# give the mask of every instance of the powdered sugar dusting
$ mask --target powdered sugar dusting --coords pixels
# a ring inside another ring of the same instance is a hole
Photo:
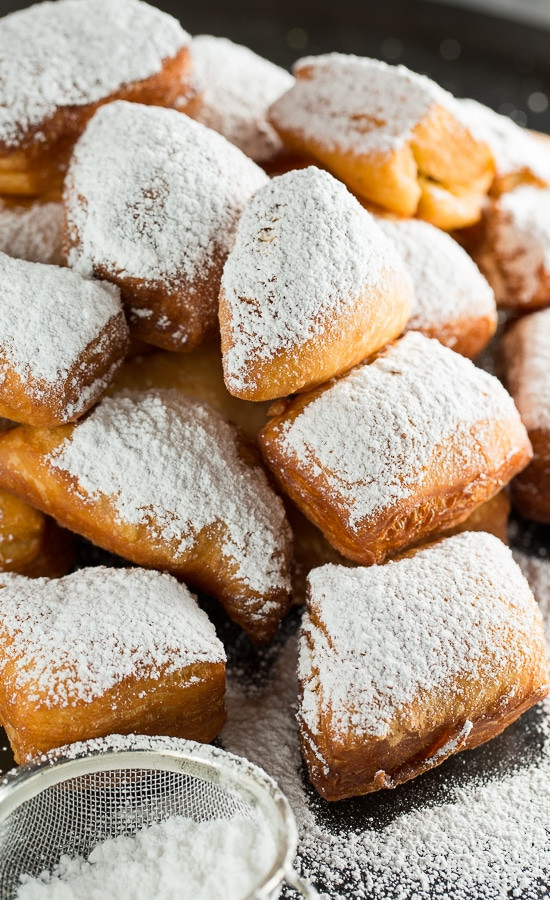
[[[70,371],[91,342],[99,337],[113,317],[121,317],[120,295],[117,288],[108,284],[87,280],[66,269],[18,260],[0,253],[0,377],[10,369],[14,370],[24,382],[46,382],[46,391],[55,388],[60,380],[68,377]],[[41,391],[40,384],[31,386],[35,393]]]
[[[233,344],[224,355],[224,369],[229,388],[241,389],[250,385],[255,358],[269,359],[284,351],[289,351],[335,327],[335,320],[363,297],[381,289],[384,277],[394,268],[400,269],[402,265],[391,243],[383,236],[370,215],[342,183],[314,166],[277,177],[256,193],[245,209],[238,226],[235,245],[226,262],[221,286],[228,306]]]
[[[0,201],[0,251],[13,257],[39,263],[61,265],[62,257],[61,239],[62,221],[62,205],[56,202],[34,203],[29,206],[13,206]]]
[[[341,737],[351,733],[359,738],[371,736],[387,739],[398,717],[407,716],[407,709],[412,702],[435,704],[456,695],[456,678],[493,681],[506,671],[520,671],[527,662],[527,649],[540,640],[541,618],[528,586],[507,547],[494,536],[483,533],[463,533],[405,559],[382,566],[355,568],[329,565],[312,571],[309,576],[311,618],[305,618],[304,631],[310,649],[300,657],[299,674],[304,690],[299,715],[314,735],[325,728],[321,723],[329,717],[331,733]]]
[[[414,289],[413,309],[407,330],[420,330],[451,325],[461,319],[472,319],[488,316],[496,317],[496,306],[493,292],[475,264],[465,251],[446,233],[421,220],[387,219],[382,217],[376,219],[377,224],[387,237],[392,240],[407,266],[413,281]]]
[[[453,97],[429,79],[402,66],[390,66],[378,60],[336,53],[300,59],[294,68],[297,79],[295,86],[272,106],[270,113],[273,122],[285,130],[294,131],[303,137],[320,142],[328,150],[352,151],[357,154],[375,153],[388,156],[410,140],[413,130],[436,105],[449,105]]]
[[[80,106],[102,100],[124,86],[157,74],[166,60],[173,57],[189,43],[189,37],[176,20],[146,3],[130,0],[59,0],[37,4],[3,18],[0,34],[0,142],[16,147],[26,133],[53,115],[58,107]]]
[[[349,527],[355,528],[376,511],[388,508],[422,486],[424,472],[439,448],[452,438],[454,447],[460,448],[463,434],[466,447],[471,441],[470,430],[474,425],[500,418],[517,421],[518,415],[512,400],[497,379],[477,368],[468,360],[417,332],[409,332],[370,363],[354,369],[308,404],[293,421],[283,423],[275,438],[284,456],[296,457],[315,476],[326,481],[326,489],[345,506]]]
[[[26,691],[28,703],[34,703],[34,689],[40,696],[40,702],[49,707],[64,707],[73,702],[91,702],[128,678],[159,678],[195,663],[225,661],[224,651],[206,614],[200,610],[190,592],[169,575],[141,569],[111,569],[97,567],[80,570],[61,579],[28,579],[2,575],[2,628],[5,634],[4,657],[17,663],[3,677],[8,679],[8,694]]]
[[[112,500],[123,523],[146,525],[153,540],[174,543],[175,557],[193,549],[197,535],[204,529],[222,523],[224,531],[217,538],[225,557],[235,566],[237,577],[254,591],[288,590],[282,550],[288,532],[282,502],[271,489],[262,468],[246,466],[239,456],[238,431],[207,405],[184,396],[175,389],[144,392],[128,392],[104,399],[85,421],[78,423],[73,432],[49,458],[50,465],[77,478],[76,491],[85,499],[96,500],[105,494]]]
[[[282,141],[266,119],[267,107],[293,86],[294,79],[288,72],[256,54],[248,48],[234,43],[226,38],[200,35],[194,38],[192,44],[192,54],[194,70],[202,88],[201,105],[195,117],[205,125],[217,131],[257,162],[267,161],[283,149]]]
[[[237,220],[250,194],[268,180],[266,174],[235,147],[218,134],[176,111],[117,101],[100,108],[77,144],[66,182],[65,202],[69,232],[76,242],[69,256],[69,264],[84,274],[91,274],[97,266],[115,275],[171,284],[179,279],[205,279],[217,258],[226,254],[231,247]]]
[[[527,316],[516,322],[504,337],[504,352],[507,366],[506,373],[507,384],[518,408],[523,422],[529,431],[537,429],[550,429],[550,308]]]

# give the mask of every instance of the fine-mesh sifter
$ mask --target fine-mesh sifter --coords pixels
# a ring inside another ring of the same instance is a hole
[[[0,783],[0,900],[12,900],[21,886],[20,875],[36,877],[45,870],[52,871],[64,855],[86,859],[96,846],[107,839],[123,835],[134,836],[144,827],[165,821],[172,816],[184,816],[198,822],[226,820],[228,829],[234,816],[253,820],[260,827],[268,829],[275,846],[274,858],[267,859],[262,873],[247,898],[261,900],[276,897],[284,880],[309,899],[318,897],[317,892],[301,880],[291,866],[297,844],[297,829],[289,803],[272,779],[261,769],[244,759],[212,747],[185,740],[157,737],[116,735],[67,747],[9,773]],[[220,899],[225,894],[220,886]]]

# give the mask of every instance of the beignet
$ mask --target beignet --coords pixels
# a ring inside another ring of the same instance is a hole
[[[512,481],[512,494],[513,504],[523,516],[543,522],[550,522],[550,308],[524,317],[512,324],[504,335],[501,345],[501,364],[505,382],[515,401],[533,446],[533,459],[529,466]]]
[[[28,261],[54,265],[62,265],[62,204],[54,199],[43,202],[11,202],[4,197],[0,202],[0,251],[10,256]]]
[[[483,350],[496,330],[497,314],[493,291],[467,253],[448,235],[427,223],[416,220],[393,219],[377,217],[377,223],[386,236],[392,240],[405,263],[413,281],[414,293],[412,313],[405,330],[419,331],[428,337],[434,338],[462,355],[472,358]]]
[[[70,568],[74,559],[74,540],[70,533],[58,527],[55,522],[10,493],[0,490],[0,572],[14,572],[31,577],[58,577],[65,574]]]
[[[221,134],[257,163],[264,166],[272,164],[284,153],[284,146],[276,131],[267,120],[267,108],[294,84],[294,79],[287,71],[258,55],[247,47],[234,43],[226,38],[202,35],[193,38],[191,49],[193,67],[202,90],[200,104],[192,116],[205,125]]]
[[[486,144],[475,140],[453,111],[454,98],[429,79],[399,66],[389,66],[381,61],[335,53],[299,60],[295,65],[296,85],[270,107],[269,118],[291,149],[318,160],[362,198],[403,216],[413,216],[417,211],[422,193],[422,183],[434,183],[449,191],[467,189],[478,194],[477,210],[461,224],[466,225],[479,218],[482,198],[490,186],[494,170],[491,154]],[[449,227],[459,227],[457,221]]]
[[[369,568],[324,567],[310,572],[307,610],[300,639],[299,678],[301,689],[298,716],[302,749],[313,785],[325,799],[336,800],[398,785],[442,763],[451,754],[474,747],[494,737],[548,693],[548,666],[541,615],[528,585],[508,549],[495,537],[480,533],[467,533],[446,539],[408,558]]]
[[[139,0],[58,0],[54,3],[40,3],[2,18],[0,32],[0,194],[36,195],[62,185],[64,172],[74,143],[97,107],[118,98],[170,107],[178,96],[191,68],[189,48],[190,38],[174,18]]]
[[[259,434],[259,443],[267,463],[286,492],[344,556],[366,566],[377,563],[411,545],[453,527],[466,519],[476,507],[494,495],[531,460],[531,444],[512,400],[497,379],[474,366],[470,361],[417,332],[410,332],[370,361],[330,384],[272,408],[274,416]]]
[[[104,400],[83,420],[75,425],[53,429],[18,428],[0,437],[0,483],[98,545],[139,564],[170,571],[221,601],[229,615],[257,641],[270,641],[288,607],[290,536],[282,502],[270,487],[265,474],[253,452],[240,433],[209,406],[172,389],[143,392],[126,392]]]
[[[66,269],[14,259],[0,252],[0,415],[19,422],[51,426],[69,422],[78,418],[101,397],[124,358],[128,343],[128,332],[118,289],[110,285],[88,280]]]
[[[169,575],[138,569],[112,569],[101,567],[82,569],[60,580],[30,579],[6,574],[0,578],[0,716],[18,763],[58,746],[114,733],[158,734],[209,742],[220,732],[225,720],[225,653],[213,626],[187,589]]]
[[[231,394],[247,400],[269,400],[314,387],[358,363],[400,334],[409,317],[412,287],[406,268],[392,244],[383,236],[373,219],[343,185],[326,172],[312,166],[277,177],[252,197],[238,225],[235,245],[227,259],[222,278],[219,310],[225,382]]]
[[[76,146],[65,184],[65,253],[69,265],[84,275],[96,275],[120,286],[134,336],[169,350],[190,350],[216,332],[219,289],[223,265],[232,244],[237,221],[249,196],[268,181],[264,172],[222,136],[176,111],[118,102],[101,108],[94,116]]]

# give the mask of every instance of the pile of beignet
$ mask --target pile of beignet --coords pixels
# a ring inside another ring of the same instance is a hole
[[[174,19],[139,0],[60,0],[5,17],[0,30],[0,412],[6,421],[0,430],[0,716],[19,762],[62,744],[116,732],[164,734],[211,741],[224,725],[225,653],[209,620],[187,587],[214,597],[254,642],[269,643],[292,602],[307,602],[300,639],[300,735],[310,778],[329,800],[394,786],[495,735],[548,692],[548,670],[541,618],[531,593],[506,546],[509,481],[521,513],[550,521],[550,495],[539,489],[550,473],[550,379],[546,363],[550,334],[550,309],[514,323],[503,340],[502,366],[509,390],[472,362],[497,330],[497,302],[518,311],[550,304],[548,247],[535,210],[550,183],[550,151],[539,138],[452,96],[423,76],[374,60],[335,54],[300,60],[293,76],[224,38],[191,38]],[[138,566],[71,570],[74,533]]]

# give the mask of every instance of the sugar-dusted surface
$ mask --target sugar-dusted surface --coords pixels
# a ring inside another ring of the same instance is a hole
[[[530,431],[536,429],[550,429],[550,308],[526,316],[516,323],[504,337],[504,349],[506,364],[506,376],[508,387],[514,399],[526,428]]]
[[[461,448],[461,435],[471,443],[470,429],[475,425],[500,419],[517,420],[518,415],[512,400],[498,381],[446,347],[416,332],[410,332],[382,353],[370,364],[357,367],[308,404],[293,420],[282,425],[275,439],[284,456],[298,459],[314,477],[323,478],[330,493],[345,507],[349,527],[355,528],[375,512],[386,509],[421,488],[425,470],[440,447],[451,438],[455,447]]]
[[[284,148],[281,140],[266,118],[267,108],[294,84],[294,79],[287,71],[256,54],[248,48],[234,43],[228,39],[209,35],[200,35],[193,38],[192,53],[194,71],[202,88],[201,104],[196,116],[199,121],[221,134],[257,162],[268,160]]]
[[[29,380],[45,382],[51,387],[68,376],[71,369],[92,341],[97,339],[113,317],[122,315],[119,290],[111,285],[86,279],[66,269],[18,260],[0,253],[0,376],[12,368],[24,382]]]
[[[357,154],[375,153],[388,156],[409,140],[416,125],[437,105],[447,106],[453,101],[449,94],[425,76],[419,75],[402,66],[391,66],[379,60],[335,53],[300,59],[295,65],[296,85],[271,107],[272,120],[286,131],[296,132],[303,137],[317,141],[327,150],[352,151]],[[307,70],[307,75],[300,76],[301,70]]]
[[[34,203],[30,206],[13,206],[0,201],[0,251],[13,257],[40,263],[61,265],[61,255],[62,206],[59,202]]]
[[[235,566],[236,576],[252,590],[288,589],[286,577],[282,575],[282,547],[287,535],[287,526],[282,503],[269,486],[265,474],[259,465],[252,468],[239,458],[239,433],[208,405],[188,398],[175,389],[144,392],[128,392],[103,400],[49,458],[50,465],[77,478],[76,490],[85,500],[106,496],[111,499],[122,522],[145,525],[153,539],[168,543],[173,542],[176,556],[191,550],[200,531],[216,524],[223,524],[223,533],[219,538],[225,557]]]
[[[338,317],[349,313],[349,308],[381,290],[391,270],[403,267],[394,247],[384,236],[370,215],[343,184],[326,172],[312,166],[277,177],[256,193],[247,206],[239,222],[235,244],[224,268],[222,287],[229,311],[233,345],[224,356],[224,366],[228,387],[238,389],[249,387],[255,359],[270,359],[285,351],[290,352],[312,338],[323,340],[328,331],[338,330]]]
[[[375,220],[385,235],[392,240],[407,266],[414,285],[414,300],[412,314],[407,327],[412,330],[451,324],[462,318],[467,319],[496,315],[494,295],[486,280],[468,254],[449,235],[427,223],[416,219],[388,219],[381,217]]]
[[[224,661],[224,651],[206,614],[200,610],[190,592],[171,576],[142,569],[112,569],[98,567],[79,570],[71,575],[55,580],[2,576],[0,627],[5,634],[3,658],[19,662],[7,686],[8,692],[16,692],[33,687],[40,692],[40,702],[49,707],[63,707],[72,702],[90,702],[128,678],[157,678],[195,663]],[[31,693],[26,699],[31,703],[35,699]]]
[[[398,718],[413,702],[430,705],[451,696],[460,697],[461,679],[494,682],[508,669],[521,670],[534,643],[540,642],[541,626],[539,612],[527,584],[507,547],[493,536],[481,532],[456,535],[407,559],[367,568],[325,566],[310,573],[308,607],[312,617],[305,620],[305,632],[310,642],[310,651],[301,655],[299,674],[304,690],[299,714],[314,735],[324,728],[320,722],[330,715],[331,729],[338,738],[347,735],[388,738]]]
[[[0,30],[0,143],[15,147],[23,136],[54,114],[58,107],[78,106],[99,101],[124,86],[160,73],[164,60],[174,57],[191,40],[175,19],[146,3],[132,0],[59,0],[37,4],[3,18]]]
[[[530,133],[511,119],[472,99],[462,99],[456,101],[454,112],[477,140],[487,143],[491,150],[495,163],[497,177],[502,177],[528,169],[537,178],[546,183],[550,183],[550,151]]]
[[[100,108],[77,144],[66,182],[65,201],[69,233],[77,236],[77,246],[70,252],[69,265],[89,276],[97,265],[116,275],[169,284],[178,279],[205,279],[217,256],[228,252],[232,244],[236,223],[249,195],[268,181],[264,172],[222,136],[176,111],[117,101]]]

